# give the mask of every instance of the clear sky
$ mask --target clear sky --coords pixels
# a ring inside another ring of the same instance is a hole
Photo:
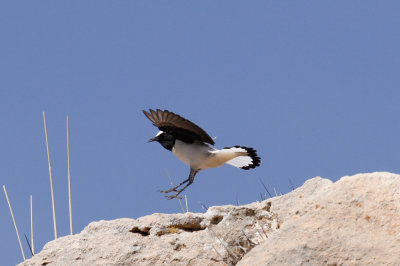
[[[309,178],[320,176],[336,181],[342,176],[365,172],[381,171],[400,172],[400,33],[400,5],[398,1],[228,1],[1,1],[0,6],[0,137],[0,185],[6,184],[21,235],[29,233],[29,195],[33,194],[34,208],[35,250],[39,251],[53,236],[50,190],[42,113],[46,112],[52,162],[58,230],[60,237],[69,233],[67,192],[66,116],[70,116],[70,133],[74,231],[79,232],[92,221],[125,217],[135,218],[156,212],[173,213],[182,211],[177,200],[168,201],[157,190],[170,188],[167,171],[176,184],[188,177],[189,168],[157,143],[147,143],[158,131],[142,113],[143,109],[154,108],[167,109],[195,122],[216,139],[216,148],[241,144],[257,149],[262,160],[261,168],[246,171],[229,166],[199,172],[193,185],[186,190],[190,212],[204,212],[202,205],[244,204],[259,200],[264,192],[260,179],[278,193],[288,193],[294,187],[300,186]],[[22,259],[5,197],[1,190],[0,201],[0,247],[2,265],[14,265]]]

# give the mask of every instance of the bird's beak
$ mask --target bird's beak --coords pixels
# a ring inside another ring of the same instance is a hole
[[[149,142],[157,141],[158,139],[159,138],[155,137],[150,139],[146,142],[150,143]]]

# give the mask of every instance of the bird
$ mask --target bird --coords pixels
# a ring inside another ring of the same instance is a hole
[[[168,199],[176,198],[181,199],[180,195],[186,188],[192,184],[197,173],[205,169],[219,167],[226,164],[246,170],[253,169],[260,166],[261,160],[255,149],[243,146],[238,146],[226,147],[222,149],[217,149],[212,146],[215,145],[214,140],[199,126],[175,113],[165,110],[158,109],[154,110],[150,109],[149,111],[142,110],[144,114],[160,131],[152,138],[147,142],[158,142],[166,149],[170,151],[179,159],[190,166],[190,173],[188,178],[179,184],[167,190],[160,190],[160,192],[168,194],[173,193],[175,194],[165,195]]]

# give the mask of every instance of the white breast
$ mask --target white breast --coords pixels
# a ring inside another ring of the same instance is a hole
[[[198,142],[191,144],[186,143],[176,139],[172,152],[182,161],[190,166],[195,169],[200,169],[211,168],[204,164],[209,160],[209,157],[213,155],[211,153],[214,149],[211,147],[202,143]]]
[[[211,168],[219,167],[227,163],[237,167],[247,166],[252,161],[248,162],[247,157],[251,160],[251,158],[247,156],[247,152],[244,148],[240,147],[225,148],[221,150],[218,150],[206,144],[200,142],[196,142],[192,144],[186,143],[176,139],[172,152],[182,161],[190,166],[191,168],[199,170]],[[235,161],[230,161],[236,157]]]

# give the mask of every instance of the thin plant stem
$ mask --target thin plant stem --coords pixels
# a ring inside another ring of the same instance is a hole
[[[26,242],[30,251],[32,256],[34,255],[32,251],[32,249],[28,239],[26,235],[27,234],[24,234]]]
[[[277,192],[274,186],[274,190],[275,196],[278,196]]]
[[[24,261],[26,260],[26,259],[23,248],[20,238],[19,232],[17,227],[13,212],[11,205],[5,185],[3,185],[3,189],[9,206],[10,211],[14,225],[16,232],[20,247],[21,251]]]
[[[169,179],[171,186],[174,187],[174,184],[169,173],[168,169],[166,169],[167,175]],[[182,213],[186,213],[185,212],[182,202],[180,198],[178,198],[179,202],[182,212]]]
[[[185,193],[185,198],[186,208],[186,212],[189,212],[188,203],[187,196]]]
[[[69,134],[69,118],[68,115],[66,119],[67,135],[67,154],[68,160],[67,158],[68,166],[68,188],[69,206],[69,211],[70,229],[70,233],[72,236],[73,232],[72,211],[71,192],[71,184],[70,165],[70,153]]]
[[[46,144],[48,160],[49,171],[50,183],[51,190],[52,206],[53,216],[54,234],[56,240],[57,238],[57,231],[56,216],[55,209],[54,194],[53,185],[52,174],[50,158],[49,145],[48,140],[47,127],[45,113],[44,111],[43,114],[44,126],[45,132]]]
[[[35,254],[34,247],[34,238],[33,221],[33,199],[31,194],[30,196],[30,216],[31,220],[30,218],[31,224],[30,222],[31,230],[31,250],[33,256]]]
[[[267,187],[264,183],[260,177],[259,180],[266,192],[266,194],[268,194],[271,199],[272,197],[272,196],[269,191]]]

